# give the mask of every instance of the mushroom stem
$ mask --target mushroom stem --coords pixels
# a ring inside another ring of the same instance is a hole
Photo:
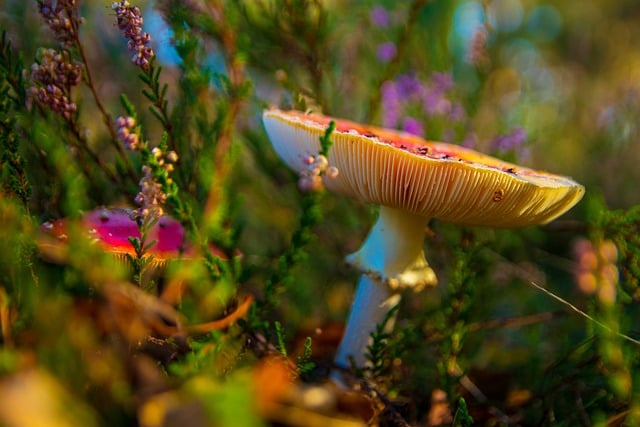
[[[436,284],[435,274],[426,261],[423,250],[424,230],[429,219],[395,208],[381,206],[378,218],[362,247],[356,252],[346,257],[349,263],[364,272],[357,286],[356,293],[344,334],[335,358],[336,366],[349,367],[352,361],[357,367],[366,367],[368,347],[372,334],[383,321],[391,308],[399,303],[401,297],[400,291],[406,287],[418,292],[428,285],[432,286]],[[392,329],[394,321],[390,321],[386,326],[388,330]],[[338,379],[339,374],[334,374],[334,378]]]
[[[427,263],[423,252],[424,231],[429,220],[428,218],[410,213],[401,209],[381,206],[378,218],[362,247],[356,252],[347,257],[347,262],[365,273],[380,278],[381,282],[395,289],[410,287],[417,291],[421,290],[425,285],[436,285],[436,276]]]
[[[367,347],[370,343],[371,335],[375,332],[377,325],[381,324],[390,310],[400,301],[400,294],[392,291],[389,287],[378,280],[363,273],[359,281],[345,331],[334,361],[337,366],[348,368],[352,363],[359,367],[364,367],[367,362]],[[391,330],[393,321],[386,325]]]

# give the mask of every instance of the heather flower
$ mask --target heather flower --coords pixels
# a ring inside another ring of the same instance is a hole
[[[478,68],[484,68],[488,66],[489,62],[489,58],[487,52],[487,39],[488,35],[487,30],[484,26],[479,26],[474,33],[471,39],[467,53],[467,61]]]
[[[164,206],[170,194],[174,194],[176,190],[176,185],[170,176],[174,169],[174,165],[179,159],[177,153],[170,151],[166,152],[160,147],[150,148],[148,142],[143,140],[138,134],[139,130],[135,118],[128,116],[120,116],[115,121],[117,137],[127,149],[140,152],[143,163],[142,170],[143,176],[139,182],[140,190],[133,201],[141,207],[134,214],[141,219],[158,218],[164,214]]]
[[[140,206],[138,213],[139,216],[144,217],[152,216],[158,218],[164,214],[164,209],[163,207],[167,199],[167,195],[163,192],[162,185],[156,180],[151,167],[146,165],[142,167],[143,176],[139,183],[140,187],[140,191],[135,198],[135,202]]]
[[[573,249],[575,262],[574,277],[578,288],[584,293],[589,295],[596,294],[599,300],[605,304],[614,304],[616,297],[616,287],[619,277],[619,273],[616,264],[618,253],[616,245],[610,240],[603,240],[596,243],[586,239],[580,239],[574,243]]]
[[[167,161],[171,163],[173,163],[177,162],[178,158],[178,157],[177,153],[173,151],[169,151],[166,156]]]
[[[391,128],[396,126],[400,117],[402,108],[400,96],[396,82],[390,81],[385,81],[382,85],[381,89],[382,101],[382,126]]]
[[[437,91],[429,90],[424,94],[423,99],[423,107],[428,116],[446,116],[450,115],[452,108],[452,104],[450,100],[445,96]]]
[[[60,41],[63,47],[67,48],[73,45],[78,37],[78,28],[82,20],[78,15],[78,9],[76,0],[38,0],[38,10],[40,14],[53,33],[55,38]]]
[[[28,93],[30,102],[34,100],[43,106],[47,106],[53,111],[66,119],[70,119],[77,109],[76,104],[71,101],[71,89],[80,83],[82,76],[82,66],[78,63],[71,63],[68,51],[59,52],[52,49],[45,49],[40,51],[40,61],[31,65],[31,73],[30,80],[31,86]]]
[[[154,56],[154,51],[149,45],[151,39],[149,34],[142,30],[143,19],[140,10],[137,6],[133,6],[126,0],[112,3],[111,7],[116,12],[116,20],[118,28],[122,31],[124,36],[129,39],[128,44],[128,48],[133,54],[131,61],[135,64],[146,70],[149,66],[151,60]]]
[[[403,74],[397,77],[396,81],[397,83],[398,93],[401,99],[404,101],[418,97],[420,93],[424,91],[424,85],[420,79],[415,75],[410,73],[408,74]]]
[[[150,216],[158,218],[164,214],[164,206],[168,198],[166,190],[173,182],[169,175],[174,169],[174,163],[178,160],[178,156],[173,150],[166,153],[157,146],[150,151],[151,156],[148,161],[142,168],[143,176],[139,183],[140,187],[140,191],[136,196],[135,201],[140,207],[137,213],[140,217],[144,218]]]
[[[449,113],[449,117],[452,121],[456,122],[460,122],[464,121],[466,117],[466,113],[463,106],[459,103],[455,102],[457,103],[452,103],[451,106]]]
[[[494,149],[498,151],[504,151],[518,150],[526,141],[526,133],[524,129],[520,128],[516,128],[508,134],[497,138],[491,144]]]
[[[424,134],[424,129],[422,123],[416,119],[412,117],[405,117],[403,124],[403,131],[422,137]]]
[[[386,28],[390,26],[390,19],[388,11],[381,5],[376,5],[371,11],[369,16],[371,21],[373,25],[379,28]]]
[[[452,101],[447,97],[448,93],[454,86],[453,81],[450,75],[446,73],[436,73],[438,72],[432,74],[430,82],[424,88],[421,92],[421,96],[424,110],[430,116],[445,116],[451,113],[453,106]]]
[[[492,151],[497,152],[503,155],[509,153],[519,159],[523,159],[529,156],[529,150],[526,144],[527,138],[526,131],[520,127],[512,129],[507,135],[500,136],[489,142],[489,147]]]
[[[377,49],[377,57],[380,62],[385,63],[391,61],[395,57],[397,53],[397,49],[395,43],[391,42],[386,42],[379,45]]]
[[[431,81],[433,90],[439,93],[445,93],[452,89],[454,85],[453,79],[450,73],[434,72],[431,77]]]
[[[420,136],[424,136],[425,130],[422,123],[428,123],[428,119],[444,119],[447,124],[460,123],[466,120],[466,113],[461,104],[451,99],[451,92],[454,87],[453,79],[449,73],[436,73],[432,74],[430,80],[424,81],[413,73],[400,74],[395,80],[384,82],[381,88],[382,96],[382,123],[384,127],[398,128]],[[440,134],[429,137],[455,139],[456,133],[453,127],[445,127]]]
[[[303,161],[307,167],[300,171],[300,178],[298,182],[298,186],[301,191],[309,191],[316,192],[323,189],[322,175],[332,179],[339,175],[338,169],[334,166],[330,166],[327,158],[323,155],[318,155],[316,156],[310,156]]]
[[[136,123],[134,117],[118,117],[115,122],[117,128],[116,133],[118,137],[125,147],[130,150],[135,151],[140,148],[140,141],[139,137],[135,131],[135,127]]]
[[[477,146],[478,142],[478,138],[476,134],[472,131],[470,131],[460,145],[467,148],[473,148]]]

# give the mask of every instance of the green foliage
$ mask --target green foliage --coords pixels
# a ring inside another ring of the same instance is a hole
[[[474,422],[473,418],[471,416],[468,411],[467,407],[466,402],[462,397],[458,401],[458,405],[453,419],[452,426],[459,427],[465,427],[472,426]]]
[[[299,374],[304,377],[312,372],[316,365],[311,359],[312,355],[312,337],[306,337],[304,344],[304,349],[301,355],[297,357],[296,362]]]
[[[31,186],[28,179],[25,168],[25,162],[19,151],[19,137],[16,133],[16,123],[14,119],[13,104],[9,95],[9,88],[5,86],[0,89],[0,114],[2,118],[2,122],[0,122],[0,145],[2,148],[2,156],[0,159],[0,169],[2,173],[1,177],[4,193],[16,197],[21,201],[23,205],[27,206],[31,193]]]
[[[380,378],[390,374],[392,367],[392,362],[398,355],[396,352],[396,347],[391,339],[392,335],[390,331],[390,326],[395,320],[399,306],[398,304],[390,309],[381,323],[377,325],[375,330],[371,337],[371,344],[367,346],[367,358],[371,365],[367,369],[368,373],[374,378]]]
[[[276,265],[271,275],[265,282],[263,299],[260,304],[260,309],[266,312],[279,305],[279,300],[278,296],[284,292],[293,279],[291,272],[293,267],[305,258],[306,254],[304,250],[306,245],[310,243],[314,237],[312,230],[314,226],[318,224],[322,218],[319,204],[320,194],[314,193],[303,197],[298,228],[293,233],[291,237],[291,242],[284,253],[277,260]]]
[[[626,298],[621,302],[635,302],[640,301],[640,206],[633,206],[629,209],[609,210],[599,201],[593,201],[597,205],[590,209],[596,214],[593,220],[594,233],[612,239],[618,250],[618,265],[620,269],[620,289]]]
[[[322,220],[321,206],[322,194],[318,192],[313,192],[304,196],[302,200],[301,213],[298,226],[292,235],[290,244],[286,250],[278,259],[276,266],[271,275],[265,282],[264,296],[258,307],[262,314],[258,313],[252,317],[263,316],[279,305],[278,295],[285,291],[293,278],[291,274],[291,269],[305,258],[305,248],[314,238],[313,228]],[[320,155],[328,155],[331,145],[331,135],[335,128],[335,123],[332,121],[320,139],[321,148]]]
[[[14,57],[10,42],[6,37],[6,33],[3,31],[0,43],[0,147],[2,147],[2,154],[0,158],[0,179],[2,183],[4,194],[17,197],[26,208],[31,194],[31,185],[27,175],[25,161],[20,152],[19,147],[20,136],[17,131],[16,110],[24,99],[24,87],[22,79],[22,70],[23,64],[20,57]]]
[[[330,149],[332,144],[331,135],[335,128],[335,121],[330,121],[329,125],[325,131],[324,135],[320,137],[320,141],[321,149],[318,154],[323,156],[328,157]]]
[[[474,299],[477,275],[480,271],[478,252],[483,245],[475,239],[472,232],[463,232],[460,238],[459,246],[454,249],[452,258],[452,274],[449,281],[446,297],[442,303],[443,308],[437,314],[436,328],[443,338],[439,346],[439,359],[437,365],[439,374],[440,386],[450,395],[455,396],[459,379],[464,373],[462,365],[463,361],[460,357],[464,353],[463,349],[468,332],[470,315]]]
[[[171,122],[169,119],[167,110],[168,104],[167,96],[168,84],[160,84],[160,76],[162,71],[162,67],[151,64],[149,68],[145,73],[140,75],[140,78],[143,83],[148,86],[148,89],[143,89],[142,92],[144,95],[152,104],[149,108],[149,110],[159,121],[167,133],[171,134]],[[175,144],[172,144],[172,148],[175,149]]]
[[[274,321],[274,327],[276,344],[276,349],[283,357],[287,358],[287,347],[285,341],[285,336],[283,328],[279,321]]]

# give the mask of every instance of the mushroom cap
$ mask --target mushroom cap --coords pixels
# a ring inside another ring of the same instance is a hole
[[[135,250],[128,238],[141,238],[138,226],[132,215],[132,211],[125,209],[110,209],[102,208],[90,211],[83,216],[81,222],[89,237],[105,251],[119,257],[125,257],[127,253],[135,257]],[[192,257],[193,253],[191,245],[185,241],[185,232],[180,222],[166,215],[159,218],[149,232],[148,242],[155,241],[154,245],[147,250],[147,254],[153,255],[155,264],[159,266],[172,259]],[[66,255],[67,225],[68,219],[61,219],[41,225],[41,230],[54,239],[43,240],[40,244],[40,250],[53,261],[64,259]],[[212,246],[211,250],[218,256],[225,257],[222,251]]]
[[[89,233],[105,251],[123,255],[127,253],[135,255],[134,249],[128,238],[141,238],[138,226],[130,211],[123,209],[97,209],[87,213],[83,218],[83,222]],[[149,254],[160,259],[177,258],[184,248],[184,230],[180,222],[168,216],[161,216],[151,229],[148,236],[148,242],[155,241],[154,245],[149,248]]]
[[[268,135],[278,155],[294,170],[301,171],[306,167],[305,159],[318,153],[320,149],[319,138],[332,120],[337,125],[331,136],[333,143],[328,155],[329,164],[338,168],[339,174],[335,177],[324,177],[324,184],[329,189],[364,201],[405,210],[414,214],[459,224],[498,227],[518,227],[546,223],[561,215],[577,203],[584,195],[584,187],[569,178],[519,166],[457,145],[428,141],[408,133],[360,124],[317,114],[271,109],[263,111],[263,121]]]

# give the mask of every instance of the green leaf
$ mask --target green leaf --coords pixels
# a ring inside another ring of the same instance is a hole
[[[452,424],[452,426],[457,427],[468,427],[473,425],[474,421],[468,411],[465,399],[461,397],[459,400],[457,409],[456,410]]]

